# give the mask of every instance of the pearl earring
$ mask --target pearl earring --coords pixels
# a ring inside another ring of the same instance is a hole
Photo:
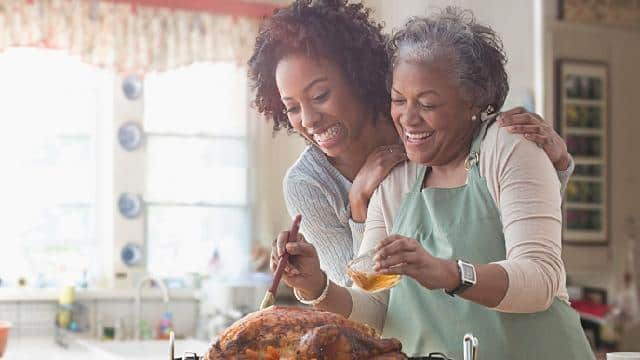
[[[475,115],[474,114],[471,118],[472,121],[476,121],[477,120],[477,116]]]

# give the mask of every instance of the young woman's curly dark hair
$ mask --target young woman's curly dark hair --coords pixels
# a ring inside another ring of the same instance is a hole
[[[340,68],[363,105],[372,110],[374,120],[381,116],[385,118],[389,117],[389,96],[386,84],[386,73],[389,67],[389,63],[385,48],[385,38],[382,32],[382,26],[371,19],[369,9],[358,3],[351,4],[346,0],[297,0],[287,7],[276,11],[273,16],[265,20],[260,29],[253,54],[249,61],[249,78],[252,88],[256,92],[254,105],[261,114],[274,121],[274,131],[283,128],[292,131],[275,82],[275,72],[278,62],[288,54],[297,53],[307,54],[311,59],[324,59],[332,62]]]

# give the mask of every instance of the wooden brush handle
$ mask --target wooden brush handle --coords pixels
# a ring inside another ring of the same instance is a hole
[[[289,253],[287,253],[285,248],[285,252],[279,261],[276,269],[274,275],[272,284],[269,290],[272,294],[275,294],[281,278],[285,267],[288,263]],[[301,215],[296,215],[293,221],[291,229],[289,233],[289,237],[287,241],[290,242],[296,241],[298,233],[301,220]]]

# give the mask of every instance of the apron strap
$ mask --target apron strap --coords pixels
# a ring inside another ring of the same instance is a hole
[[[465,163],[465,168],[469,171],[473,166],[478,165],[479,161],[480,146],[483,140],[486,135],[488,128],[492,125],[496,118],[499,113],[495,113],[486,118],[487,119],[482,120],[482,124],[480,129],[473,141],[469,155]]]
[[[428,168],[430,168],[428,166],[420,165],[420,168],[417,176],[416,181],[412,187],[411,192],[414,193],[418,192],[419,193],[421,191],[423,182],[424,182],[424,178]]]

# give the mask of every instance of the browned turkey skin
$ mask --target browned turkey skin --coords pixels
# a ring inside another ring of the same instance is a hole
[[[211,346],[204,360],[278,360],[282,359],[301,360],[347,360],[370,359],[383,360],[408,359],[401,351],[401,343],[395,339],[381,339],[371,327],[352,321],[333,313],[307,308],[273,306],[248,315],[225,330]]]

